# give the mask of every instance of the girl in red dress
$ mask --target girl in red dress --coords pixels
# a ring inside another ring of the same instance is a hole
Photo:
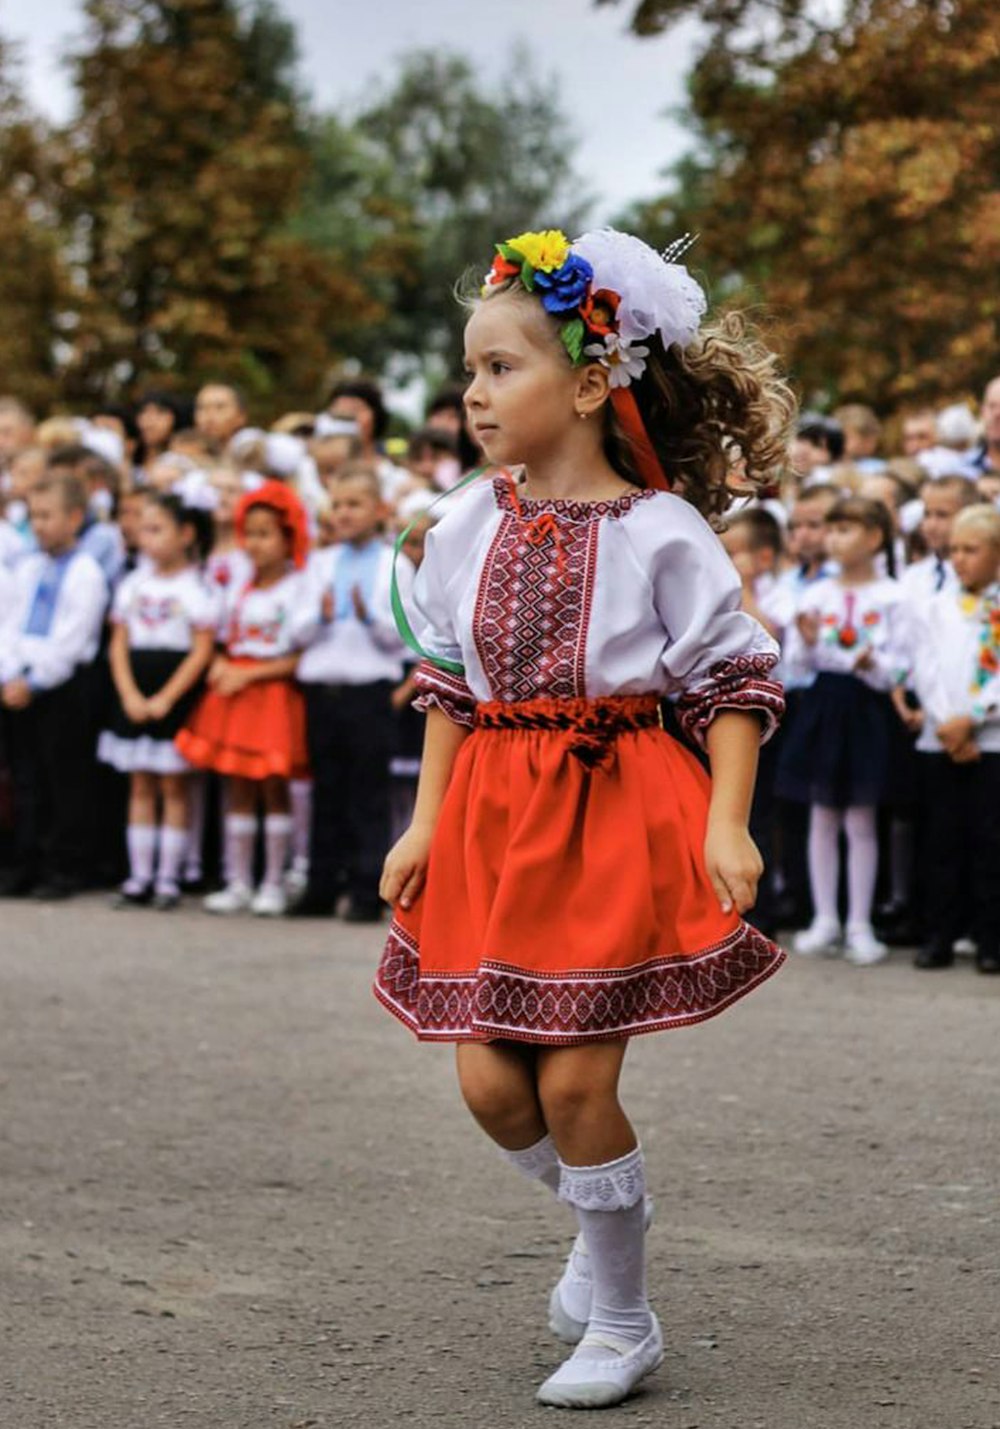
[[[753,904],[762,861],[746,830],[759,742],[781,716],[782,692],[770,679],[778,648],[740,605],[740,580],[706,519],[724,510],[735,469],[743,491],[764,485],[781,459],[793,403],[768,353],[750,340],[736,318],[700,334],[704,295],[682,265],[627,236],[604,229],[569,244],[561,233],[524,234],[502,245],[465,330],[469,426],[497,474],[473,485],[429,534],[409,613],[425,658],[417,677],[428,718],[414,821],[386,860],[381,891],[396,912],[375,985],[379,999],[420,1038],[455,1041],[461,1090],[474,1117],[514,1164],[576,1208],[580,1234],[550,1304],[550,1327],[577,1349],[538,1391],[542,1403],[587,1409],[619,1403],[663,1358],[661,1331],[646,1297],[644,1250],[646,1207],[642,1153],[617,1093],[629,1037],[710,1018],[775,972],[784,954],[741,918]],[[663,726],[662,701],[673,701],[681,729],[707,752],[713,776]]]
[[[230,590],[225,623],[224,649],[209,669],[207,691],[186,726],[175,736],[178,749],[192,765],[226,775],[225,830],[226,887],[204,900],[207,911],[224,915],[249,909],[258,915],[277,916],[286,911],[283,883],[291,833],[289,783],[308,774],[304,699],[293,678],[300,654],[312,631],[302,574],[308,548],[307,516],[297,496],[280,482],[270,481],[245,494],[236,506],[236,533],[253,566],[250,582]],[[252,870],[259,804],[264,810],[265,870],[260,889],[253,893]]]

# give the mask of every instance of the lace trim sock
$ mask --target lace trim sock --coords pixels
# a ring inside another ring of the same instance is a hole
[[[131,823],[127,825],[126,840],[129,863],[129,876],[124,890],[129,893],[140,893],[152,884],[157,835],[157,827]]]
[[[572,1167],[561,1163],[560,1198],[575,1206],[589,1256],[592,1296],[587,1334],[575,1352],[573,1359],[606,1359],[609,1350],[625,1355],[649,1336],[655,1323],[646,1296],[645,1263],[645,1223],[646,1217],[644,1163],[640,1147],[611,1163],[594,1167]]]
[[[247,888],[251,887],[254,845],[256,834],[256,820],[252,815],[227,814],[225,821],[225,875],[227,886],[238,885]]]
[[[280,888],[287,864],[293,824],[292,816],[285,814],[270,814],[265,817],[264,824],[265,846],[265,861],[264,886]]]
[[[161,894],[175,894],[179,892],[179,874],[188,847],[189,835],[187,828],[180,829],[165,825],[161,828],[156,883],[156,893]]]
[[[297,867],[307,871],[309,864],[311,815],[312,809],[312,780],[292,780],[289,785],[292,826],[291,842],[292,846],[292,860]]]
[[[557,1152],[551,1137],[547,1134],[535,1144],[523,1149],[514,1151],[503,1148],[499,1148],[503,1157],[522,1174],[530,1179],[541,1181],[554,1193],[558,1192],[560,1181],[560,1165]]]

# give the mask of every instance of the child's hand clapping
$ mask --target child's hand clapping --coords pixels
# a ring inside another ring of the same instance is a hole
[[[31,701],[32,696],[31,689],[26,680],[22,678],[16,678],[5,683],[0,692],[0,699],[5,707],[14,710],[21,710],[27,708]]]
[[[354,612],[358,620],[363,623],[367,623],[369,619],[369,613],[360,587],[356,585],[352,589],[351,595]]]

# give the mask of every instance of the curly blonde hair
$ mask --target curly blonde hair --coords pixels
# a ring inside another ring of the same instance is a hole
[[[647,434],[673,490],[715,524],[736,497],[760,495],[777,485],[785,462],[797,404],[790,387],[779,372],[777,355],[767,347],[741,314],[733,312],[704,327],[689,346],[664,348],[658,333],[643,340],[649,351],[645,372],[631,387]],[[605,456],[620,476],[640,487],[645,485],[632,452],[632,446],[609,401],[605,406]],[[462,297],[467,307],[501,294],[510,294],[537,303],[516,277]],[[556,335],[561,325],[577,315],[572,311],[564,316],[546,314]],[[564,357],[570,361],[562,342],[558,343]]]

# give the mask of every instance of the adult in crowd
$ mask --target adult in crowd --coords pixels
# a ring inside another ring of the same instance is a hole
[[[231,384],[213,382],[202,386],[196,396],[194,418],[195,430],[217,453],[221,452],[231,440],[247,423],[248,416],[246,399],[240,389]]]
[[[983,433],[981,442],[969,460],[969,469],[976,476],[1000,471],[1000,374],[989,382],[985,389],[980,412]]]

